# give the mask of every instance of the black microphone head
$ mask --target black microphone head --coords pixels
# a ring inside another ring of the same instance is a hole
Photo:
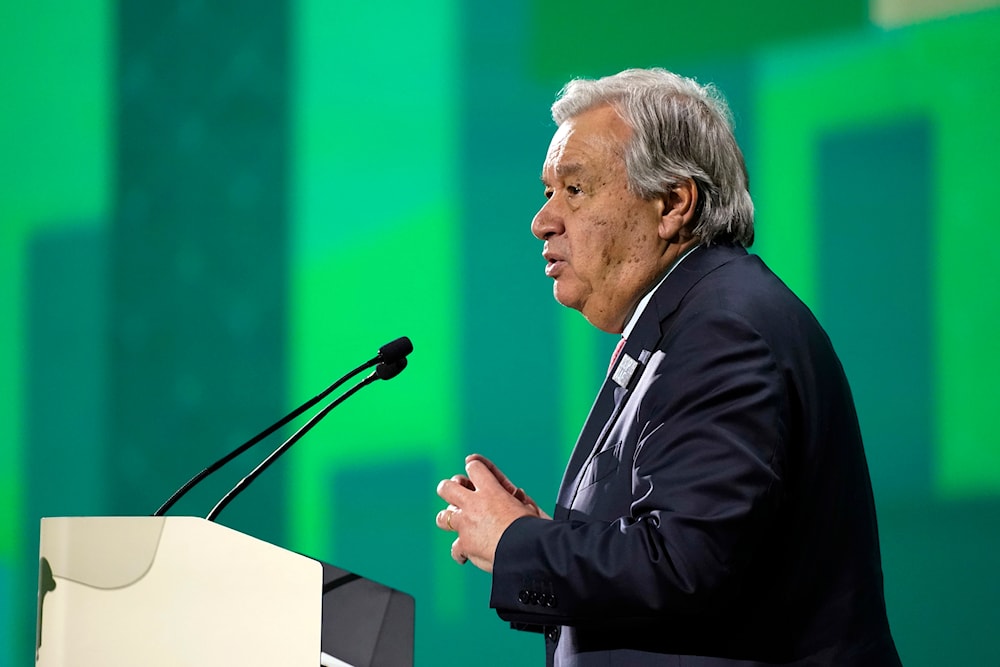
[[[379,349],[377,358],[380,362],[390,364],[405,357],[412,352],[413,346],[409,338],[404,336],[396,339],[384,345]]]
[[[387,380],[394,378],[407,366],[407,359],[403,357],[393,362],[382,362],[377,365],[374,372],[378,379]]]

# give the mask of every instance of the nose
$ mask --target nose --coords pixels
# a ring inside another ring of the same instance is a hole
[[[540,240],[546,240],[552,236],[561,234],[564,230],[561,216],[554,209],[554,205],[555,197],[547,200],[534,217],[531,224],[531,230],[533,235]]]

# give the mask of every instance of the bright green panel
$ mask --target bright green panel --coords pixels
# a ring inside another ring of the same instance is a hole
[[[0,478],[0,544],[0,559],[10,559],[16,553],[19,536],[7,528],[18,525],[22,395],[20,381],[23,372],[22,307],[24,260],[27,238],[38,226],[103,220],[107,210],[110,162],[109,98],[110,50],[109,5],[105,2],[69,0],[65,2],[0,3],[0,89],[6,92],[0,110],[0,239],[0,393],[5,398],[0,408]]]
[[[937,363],[941,401],[938,433],[941,440],[939,481],[944,492],[952,496],[973,495],[980,491],[1000,491],[1000,438],[994,422],[996,379],[1000,374],[1000,357],[996,354],[997,334],[1000,329],[1000,295],[997,291],[996,267],[1000,265],[1000,245],[981,241],[984,225],[996,218],[996,188],[1000,178],[1000,163],[991,157],[1000,154],[1000,125],[995,120],[1000,104],[1000,12],[994,10],[979,20],[956,21],[954,33],[931,34],[920,56],[934,61],[938,68],[931,82],[940,88],[927,91],[937,103],[940,127],[937,161],[942,180],[938,190],[938,267],[937,298],[940,315],[936,333],[940,342]]]
[[[363,238],[377,229],[390,228],[412,219],[413,212],[436,206],[455,186],[457,117],[455,8],[453,0],[437,0],[427,3],[329,3],[315,0],[298,3],[296,62],[298,70],[295,112],[297,163],[294,181],[299,256],[320,256]]]
[[[24,329],[25,258],[28,240],[38,228],[95,223],[106,219],[110,173],[109,79],[110,75],[110,5],[103,1],[67,0],[62,2],[44,1],[30,3],[0,2],[0,90],[4,90],[0,113],[0,375],[0,519],[0,568],[13,574],[0,578],[14,583],[0,600],[0,621],[11,619],[10,627],[0,628],[0,665],[23,664],[34,639],[33,586],[37,562],[19,562],[27,538],[16,530],[23,524],[23,427],[25,354]]]
[[[817,140],[821,134],[840,127],[873,123],[899,115],[915,115],[909,111],[924,108],[926,95],[909,87],[912,77],[896,49],[887,48],[899,40],[879,40],[874,46],[868,37],[773,52],[762,57],[758,93],[758,135],[756,140],[760,160],[753,178],[758,233],[755,248],[806,303],[822,309],[817,302],[816,267],[819,249],[814,230],[816,222]],[[847,192],[855,183],[835,184],[845,190],[845,214],[849,213]]]
[[[0,3],[0,57],[5,66],[0,69],[0,84],[5,92],[0,115],[0,180],[2,184],[0,240],[5,248],[25,228],[47,219],[78,220],[81,216],[104,212],[109,177],[111,140],[109,110],[109,90],[111,70],[111,10],[108,2],[83,0],[43,1],[32,3]]]
[[[412,453],[429,458],[445,477],[464,452],[458,451],[456,369],[461,354],[456,327],[458,290],[455,197],[457,128],[455,8],[447,1],[418,6],[400,2],[388,6],[315,2],[299,4],[298,91],[295,126],[297,160],[295,192],[296,238],[293,266],[292,351],[293,394],[307,398],[374,353],[381,344],[405,334],[415,345],[409,368],[389,385],[378,383],[340,408],[316,434],[293,453],[296,481],[290,511],[296,547],[319,556],[350,527],[330,527],[324,485],[335,467]],[[433,532],[432,516],[426,527]]]
[[[457,442],[452,416],[454,383],[446,379],[453,371],[448,350],[456,350],[454,277],[448,270],[455,265],[454,211],[450,203],[455,180],[456,119],[454,8],[446,0],[431,5],[304,2],[299,4],[297,53],[298,81],[294,128],[297,158],[294,186],[295,240],[293,244],[292,391],[304,397],[313,395],[340,374],[372,355],[379,345],[403,334],[412,337],[416,349],[409,369],[389,387],[373,387],[330,419],[341,420],[331,447],[313,441],[293,454],[297,471],[291,511],[295,544],[312,554],[327,545],[323,485],[330,456],[378,457],[404,442],[416,448]],[[399,396],[367,396],[397,391],[409,381],[425,388],[418,401],[431,409],[402,407],[391,422],[397,429],[373,430],[363,407],[398,406]],[[357,435],[372,447],[343,447]],[[439,374],[435,380],[412,377],[430,371]]]
[[[426,495],[431,498],[436,480],[456,473],[463,454],[456,421],[462,403],[456,393],[457,364],[463,359],[456,330],[455,279],[450,270],[454,254],[439,224],[454,217],[447,207],[415,215],[406,227],[373,234],[365,242],[300,265],[295,293],[292,340],[294,383],[301,400],[313,395],[342,374],[374,355],[379,346],[403,334],[410,337],[415,347],[406,370],[390,383],[375,383],[337,409],[292,453],[294,481],[289,511],[295,547],[317,557],[331,556],[326,550],[352,535],[352,526],[331,523],[331,508],[327,507],[329,474],[342,466],[355,466],[400,458],[418,458],[429,462],[439,475],[426,481]],[[436,568],[448,567],[448,536],[434,529],[431,513],[425,527],[436,539]],[[437,612],[458,613],[456,597],[441,596],[422,601],[424,611],[430,612],[428,605],[445,605]],[[392,494],[393,480],[372,479],[371,483]],[[393,539],[387,532],[385,544],[371,548],[388,548]],[[414,502],[408,497],[395,497],[398,503]],[[365,508],[349,508],[363,515]],[[375,257],[393,258],[379,263]],[[444,580],[448,572],[436,572]],[[364,573],[377,580],[377,573]]]
[[[980,157],[1000,151],[1000,127],[993,118],[1000,103],[1000,75],[995,65],[1000,59],[1000,13],[994,12],[876,35],[768,53],[761,61],[757,148],[763,158],[754,183],[759,219],[758,250],[805,299],[822,311],[823,304],[816,304],[816,240],[812,229],[816,222],[815,166],[817,134],[843,127],[917,115],[929,117],[937,128],[935,159],[940,180],[936,185],[932,264],[935,268],[936,356],[934,364],[940,400],[937,409],[937,487],[948,495],[1000,490],[1000,441],[990,420],[993,394],[991,380],[1000,370],[1000,359],[992,352],[1000,319],[1000,299],[988,285],[996,284],[992,269],[1000,262],[1000,246],[969,243],[980,236],[983,222],[993,219],[993,191],[1000,176],[997,165]],[[843,190],[843,215],[851,215],[851,188],[877,188],[880,184],[847,182],[831,185]],[[887,263],[894,248],[886,248]]]

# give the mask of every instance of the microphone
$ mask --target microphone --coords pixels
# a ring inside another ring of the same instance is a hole
[[[404,358],[413,351],[413,345],[409,338],[404,336],[396,339],[382,346],[379,350],[375,358],[377,363],[382,363],[391,364]],[[369,362],[368,368],[376,362]]]
[[[343,394],[325,406],[297,431],[277,448],[223,497],[205,518],[210,521],[214,521],[222,510],[243,491],[262,473],[334,408],[365,386],[377,380],[388,380],[397,376],[407,365],[406,355],[397,357],[394,361],[381,361],[371,373]]]
[[[408,363],[406,358],[403,357],[393,362],[383,362],[379,364],[373,372],[377,377],[377,379],[386,380],[392,379],[401,373]]]
[[[404,336],[396,339],[380,347],[375,356],[345,375],[291,412],[200,472],[189,480],[155,511],[152,516],[162,516],[179,500],[204,479],[244,452],[318,403],[343,384],[365,370],[377,364],[393,365],[402,360],[405,368],[405,358],[414,348],[409,338]],[[401,367],[396,373],[401,372]]]

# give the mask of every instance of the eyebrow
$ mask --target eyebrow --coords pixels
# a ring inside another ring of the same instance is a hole
[[[564,179],[570,176],[576,175],[585,172],[586,168],[582,163],[576,162],[571,162],[569,163],[560,163],[554,170],[557,177]],[[540,176],[540,180],[545,184],[545,176],[544,173]]]

